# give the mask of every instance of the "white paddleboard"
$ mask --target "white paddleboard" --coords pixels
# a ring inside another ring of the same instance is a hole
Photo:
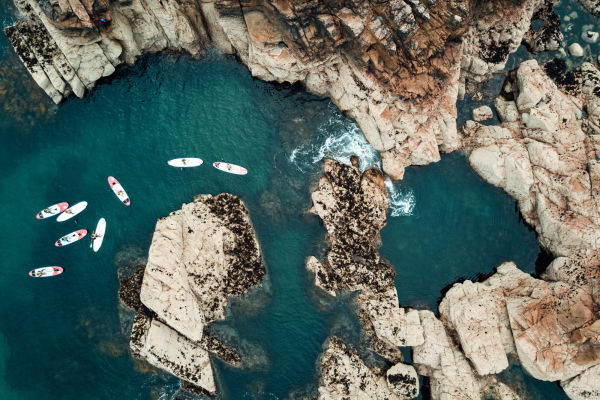
[[[62,214],[58,216],[57,221],[59,222],[63,222],[72,218],[83,211],[87,207],[88,203],[86,201],[82,201],[66,209]]]
[[[249,172],[246,169],[240,166],[234,164],[222,162],[214,162],[213,165],[216,168],[222,171],[234,174],[241,175],[245,175]]]
[[[50,277],[58,275],[62,273],[63,272],[63,268],[62,267],[54,266],[49,266],[47,267],[43,267],[39,268],[29,271],[29,276],[34,277]]]
[[[74,243],[87,235],[87,230],[83,229],[82,229],[75,231],[63,236],[55,242],[55,246],[60,247],[61,247]]]
[[[108,182],[112,190],[122,203],[128,206],[131,204],[129,197],[122,186],[121,185],[115,177],[109,176],[108,178]]]
[[[92,235],[92,241],[91,246],[94,252],[97,252],[100,248],[102,244],[104,238],[106,227],[106,221],[104,218],[100,218],[100,219],[97,224],[96,228]]]
[[[203,161],[202,159],[198,158],[178,158],[168,161],[168,165],[175,167],[180,167],[184,168],[189,167],[196,167],[202,165]]]
[[[43,210],[40,211],[36,216],[37,219],[43,219],[51,217],[56,215],[66,210],[69,206],[70,205],[66,202],[62,202],[49,206]]]

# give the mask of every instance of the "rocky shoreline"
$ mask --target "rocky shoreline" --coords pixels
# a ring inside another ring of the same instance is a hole
[[[402,309],[394,284],[394,268],[378,255],[379,232],[385,224],[389,202],[381,172],[325,161],[323,176],[312,195],[312,212],[320,217],[327,230],[328,253],[323,260],[308,258],[307,268],[315,274],[315,284],[333,296],[340,290],[356,292],[361,325],[369,337],[374,351],[389,362],[387,370],[368,368],[356,353],[338,338],[330,338],[320,361],[322,375],[319,398],[413,398],[418,392],[415,372],[428,377],[432,399],[520,398],[494,376],[509,366],[509,358],[516,358],[529,374],[540,380],[559,381],[570,399],[600,399],[600,299],[598,294],[600,253],[600,71],[589,62],[569,73],[560,60],[541,65],[531,59],[509,73],[494,104],[500,124],[482,124],[492,110],[482,109],[458,131],[456,101],[468,94],[481,100],[481,85],[505,67],[508,57],[523,43],[531,52],[558,49],[562,40],[553,0],[468,1],[411,0],[331,2],[280,0],[247,1],[73,0],[14,0],[23,17],[5,31],[15,51],[35,81],[56,103],[73,94],[79,97],[123,63],[133,63],[142,54],[169,49],[201,56],[210,45],[238,57],[258,79],[303,84],[309,92],[328,97],[357,122],[368,141],[381,155],[383,171],[393,179],[402,179],[406,167],[438,161],[441,153],[463,149],[476,173],[515,198],[525,221],[535,229],[541,245],[555,258],[540,279],[521,272],[514,263],[503,263],[486,281],[455,284],[445,295],[439,307],[439,319],[432,311]],[[158,222],[147,266],[122,285],[121,299],[137,313],[130,341],[132,353],[184,380],[186,388],[210,395],[217,393],[209,352],[235,365],[241,361],[237,353],[206,332],[211,322],[224,318],[228,299],[261,284],[265,271],[245,206],[232,195],[205,195]],[[412,347],[414,367],[403,362],[399,347]],[[597,15],[597,2],[582,0],[583,6]]]

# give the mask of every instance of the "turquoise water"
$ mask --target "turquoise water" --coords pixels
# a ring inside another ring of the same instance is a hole
[[[320,175],[320,160],[327,155],[345,161],[352,153],[360,153],[363,168],[379,165],[378,155],[367,145],[355,125],[340,114],[330,102],[309,95],[294,87],[274,86],[252,79],[246,68],[232,58],[213,54],[202,61],[171,55],[147,57],[95,89],[84,100],[72,99],[55,108],[31,83],[0,34],[1,82],[31,108],[7,108],[7,96],[0,117],[2,144],[0,195],[5,211],[0,223],[3,274],[0,280],[0,398],[7,399],[129,399],[170,398],[178,386],[177,380],[163,373],[148,372],[130,359],[119,313],[117,268],[144,262],[156,220],[191,200],[195,194],[229,192],[239,195],[247,205],[260,242],[268,272],[265,288],[254,292],[247,301],[235,301],[227,321],[215,324],[214,331],[240,347],[247,365],[239,370],[216,361],[215,371],[224,399],[263,399],[290,398],[313,392],[318,381],[315,365],[325,339],[333,332],[344,332],[356,339],[359,333],[350,298],[326,299],[316,291],[303,265],[307,255],[323,255],[325,232],[317,218],[304,213],[310,205],[310,189]],[[534,234],[519,220],[514,201],[501,191],[486,184],[472,172],[461,155],[455,153],[428,167],[408,168],[404,181],[390,187],[393,201],[380,252],[396,266],[400,304],[435,309],[443,288],[461,278],[475,279],[503,261],[514,259],[523,270],[533,273],[539,250]],[[93,229],[99,217],[107,218],[107,234],[100,253],[91,253],[85,241],[57,250],[52,244],[59,236],[79,228]],[[74,203],[86,199],[91,205],[73,222],[37,221],[33,215],[42,208],[59,201]],[[533,398],[564,398],[557,386],[522,378]],[[245,166],[251,171],[245,178],[222,173],[207,165],[221,158]],[[208,164],[192,170],[169,169],[165,160],[180,156],[198,156]],[[51,264],[62,265],[66,273],[53,279],[31,279],[26,274],[31,268]],[[126,208],[114,197],[106,181],[108,174],[117,177],[129,193],[133,204]],[[4,8],[0,17],[5,24],[10,21],[10,9]]]

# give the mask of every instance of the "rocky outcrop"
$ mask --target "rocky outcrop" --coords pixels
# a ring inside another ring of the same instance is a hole
[[[319,363],[319,368],[321,372],[321,380],[318,392],[318,400],[357,399],[397,400],[415,398],[418,394],[418,379],[413,367],[405,364],[398,364],[389,369],[385,375],[379,369],[367,367],[354,349],[350,348],[335,336],[329,339]]]
[[[495,104],[501,124],[494,126],[485,126],[469,121],[464,128],[465,144],[471,166],[489,183],[503,188],[518,201],[521,213],[526,222],[536,229],[541,245],[557,256],[564,256],[579,260],[583,263],[597,264],[600,245],[600,197],[597,189],[600,183],[597,159],[600,154],[600,96],[600,74],[594,66],[586,64],[578,71],[563,75],[559,61],[548,64],[543,68],[532,60],[523,63],[505,83],[502,95],[496,99]]]
[[[312,256],[307,263],[307,268],[315,274],[315,284],[334,296],[337,291],[359,291],[356,301],[360,309],[359,316],[362,325],[373,341],[375,351],[393,361],[400,361],[398,347],[417,345],[423,342],[422,330],[417,312],[400,308],[394,281],[395,270],[378,254],[378,247],[380,242],[379,233],[386,221],[386,215],[389,205],[384,179],[380,171],[372,169],[363,173],[356,167],[342,164],[332,160],[326,160],[323,169],[323,176],[312,194],[313,205],[310,211],[321,218],[327,230],[328,251],[324,260],[319,261]]]
[[[132,354],[147,361],[151,364],[167,371],[195,387],[199,393],[213,394],[217,391],[209,356],[209,352],[231,364],[239,365],[240,357],[209,332],[209,323],[225,318],[225,309],[230,298],[242,295],[261,283],[265,273],[258,244],[245,207],[238,197],[228,194],[221,194],[217,196],[205,195],[197,196],[192,203],[184,204],[181,209],[158,221],[150,249],[147,264],[129,278],[121,281],[120,298],[124,303],[137,312],[131,334],[130,345]]]
[[[548,281],[536,279],[518,270],[514,263],[505,263],[498,267],[496,273],[482,283],[466,282],[454,285],[447,293],[440,305],[440,313],[445,325],[456,339],[479,375],[495,374],[508,367],[507,353],[517,354],[520,362],[527,372],[538,379],[552,381],[569,379],[600,362],[600,348],[593,347],[597,342],[598,308],[588,287],[561,281]]]
[[[475,92],[480,84],[504,66],[508,55],[524,41],[536,50],[554,48],[560,40],[560,32],[552,16],[552,0],[491,0],[479,2],[465,0],[449,1],[394,0],[390,2],[278,0],[257,0],[242,2],[236,0],[174,1],[138,0],[111,2],[104,0],[14,0],[25,17],[6,31],[13,46],[34,79],[56,103],[73,92],[80,97],[100,79],[113,73],[118,64],[134,62],[140,54],[168,49],[185,51],[196,56],[203,54],[207,45],[213,45],[227,53],[235,53],[256,77],[269,81],[301,83],[311,92],[328,97],[342,110],[355,119],[369,142],[382,156],[383,169],[394,179],[402,178],[406,165],[425,165],[440,159],[440,153],[458,149],[461,144],[456,127],[456,100],[465,90]],[[540,29],[530,29],[532,19],[549,21]]]
[[[423,327],[424,337],[424,342],[420,345],[413,348],[413,361],[419,374],[430,377],[431,398],[441,400],[471,400],[482,399],[480,385],[473,370],[465,357],[447,334],[442,322],[435,317],[431,311],[424,310],[418,312]]]

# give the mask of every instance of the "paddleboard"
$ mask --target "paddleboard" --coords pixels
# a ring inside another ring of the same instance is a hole
[[[222,162],[214,162],[213,165],[216,168],[222,171],[234,174],[241,175],[246,175],[248,171],[244,168],[240,166],[228,163]]]
[[[66,209],[62,214],[57,217],[57,221],[59,222],[63,222],[70,219],[80,213],[86,208],[88,204],[86,201],[82,201]]]
[[[92,235],[91,246],[94,252],[97,252],[100,248],[102,244],[104,238],[106,226],[106,221],[104,218],[100,218],[100,219],[97,224],[96,228]]]
[[[179,158],[168,161],[168,165],[175,167],[183,167],[181,168],[190,167],[196,167],[202,165],[203,161],[202,159],[198,158]]]
[[[82,229],[75,231],[68,234],[62,237],[58,240],[55,242],[55,246],[60,247],[62,247],[73,243],[81,239],[87,235],[87,230],[83,229]]]
[[[66,210],[69,206],[70,205],[66,202],[62,202],[49,206],[43,210],[40,211],[36,216],[37,219],[43,219],[51,217],[56,215]]]
[[[34,277],[50,277],[58,275],[64,272],[62,267],[54,266],[47,266],[49,267],[45,267],[39,268],[29,271],[29,276]]]
[[[118,181],[114,177],[110,176],[108,178],[108,182],[112,190],[122,203],[129,207],[130,204],[130,200],[127,194],[124,189]]]

